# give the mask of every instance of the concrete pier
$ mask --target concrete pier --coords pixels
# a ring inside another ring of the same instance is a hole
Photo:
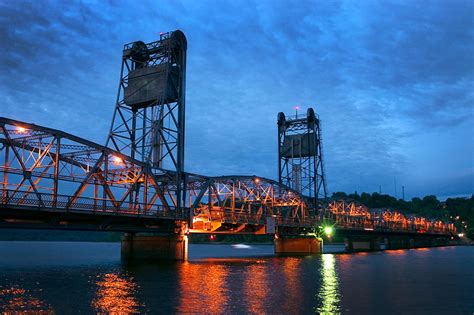
[[[126,233],[122,238],[121,247],[122,260],[165,260],[186,261],[188,257],[188,240],[187,236],[183,234],[161,235],[135,235]]]
[[[281,236],[274,241],[275,254],[280,255],[309,255],[313,254],[322,253],[323,249],[323,240],[314,236],[298,235],[293,236]]]

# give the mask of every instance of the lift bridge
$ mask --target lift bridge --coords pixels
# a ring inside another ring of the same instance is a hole
[[[139,255],[137,248],[150,251],[162,251],[178,259],[186,257],[187,233],[208,233],[275,234],[276,240],[291,236],[318,234],[320,226],[329,224],[343,234],[387,236],[387,235],[449,237],[456,232],[452,225],[419,217],[407,217],[396,211],[384,210],[371,211],[364,206],[342,201],[328,201],[324,170],[320,119],[311,108],[306,115],[286,117],[283,113],[278,114],[278,181],[256,176],[228,176],[212,177],[189,173],[184,171],[185,87],[187,40],[180,30],[161,34],[158,41],[147,43],[139,41],[124,45],[119,88],[111,126],[105,146],[58,130],[7,118],[0,118],[0,175],[2,179],[0,214],[0,228],[65,229],[113,231],[126,232],[122,245],[123,252],[134,252],[135,257]],[[277,245],[277,251],[285,253],[318,251],[312,241],[301,248],[291,242]],[[151,233],[152,242],[140,233]],[[155,243],[151,247],[142,242]]]

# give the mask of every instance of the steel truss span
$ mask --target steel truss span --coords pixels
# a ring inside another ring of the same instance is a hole
[[[457,232],[453,223],[446,223],[440,220],[430,220],[426,218],[418,216],[407,216],[395,210],[383,209],[369,209],[363,205],[358,204],[341,200],[342,201],[333,201],[329,203],[321,213],[321,222],[330,222],[335,225],[338,229],[343,229],[350,230],[357,229],[372,232],[412,232],[422,234],[445,235],[453,235]]]
[[[1,209],[52,211],[63,213],[73,213],[151,218],[190,223],[191,232],[202,233],[266,233],[265,226],[271,223],[277,229],[292,229],[296,231],[314,231],[317,227],[328,222],[340,229],[375,231],[402,231],[414,233],[452,234],[456,231],[453,226],[440,221],[430,221],[421,217],[407,217],[398,212],[389,210],[369,211],[366,207],[342,201],[331,203],[319,209],[312,206],[312,201],[298,192],[273,180],[255,176],[233,176],[211,177],[185,173],[183,190],[187,192],[186,206],[177,207],[175,196],[176,185],[174,172],[156,168],[111,149],[61,131],[0,117],[0,145]]]
[[[187,218],[186,208],[177,208],[169,187],[174,175],[160,169],[160,175],[154,174],[148,165],[111,149],[61,131],[0,117],[0,143],[2,186],[2,206],[25,208],[52,209],[63,211],[74,211],[160,217],[176,220]]]
[[[185,173],[187,197],[186,207],[177,207],[175,196],[176,186],[174,172],[151,167],[147,164],[133,159],[114,150],[61,131],[0,117],[0,156],[2,183],[1,193],[2,207],[40,210],[51,209],[56,211],[139,216],[196,222],[218,222],[222,225],[231,227],[236,224],[262,227],[267,217],[274,217],[278,224],[284,226],[310,226],[311,217],[304,201],[298,193],[272,180],[250,176],[208,177]]]
[[[265,234],[265,227],[268,223],[277,227],[312,228],[315,223],[314,211],[308,208],[306,198],[302,196],[296,191],[291,189],[272,180],[255,176],[225,176],[207,178],[201,185],[201,189],[191,192],[195,197],[192,207],[192,232],[212,232],[216,233],[223,232]]]

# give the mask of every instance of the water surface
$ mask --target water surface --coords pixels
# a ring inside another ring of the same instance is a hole
[[[281,258],[273,256],[273,245],[234,246],[230,245],[190,245],[190,260],[184,263],[140,264],[123,264],[120,259],[120,243],[42,242],[0,242],[0,312],[32,311],[36,312],[73,313],[121,312],[126,313],[197,313],[218,314],[265,313],[288,314],[333,313],[374,314],[474,314],[474,247],[444,247],[428,249],[402,250],[352,254],[326,254],[297,258],[291,257]],[[337,252],[339,247],[326,247]]]

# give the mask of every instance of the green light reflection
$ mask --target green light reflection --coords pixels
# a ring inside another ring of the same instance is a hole
[[[322,262],[320,270],[321,272],[321,285],[317,297],[320,302],[319,306],[317,307],[316,312],[320,314],[329,314],[340,313],[340,304],[339,281],[337,275],[335,266],[336,262],[336,258],[334,254],[322,254],[321,257]]]

